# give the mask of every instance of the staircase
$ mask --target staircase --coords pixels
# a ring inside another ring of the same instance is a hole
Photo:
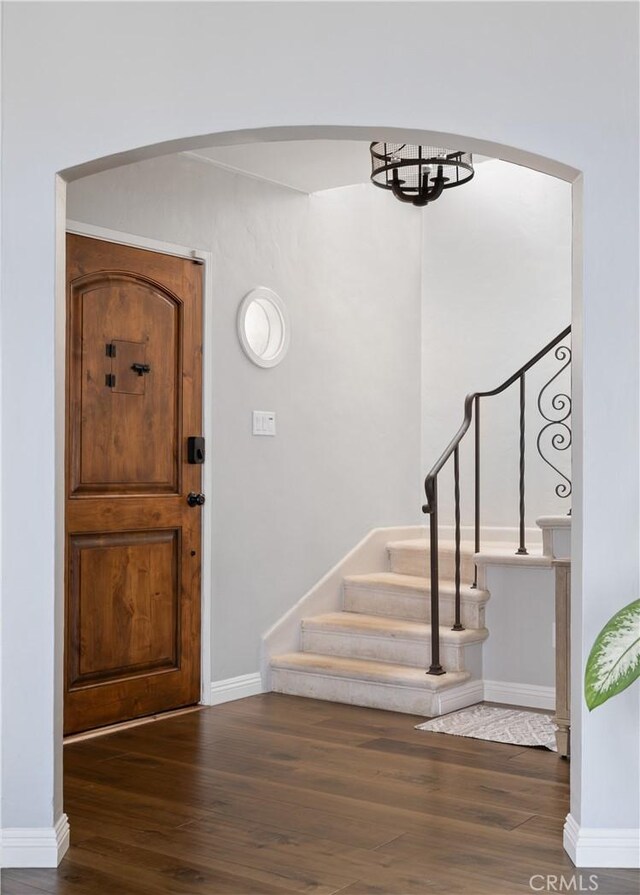
[[[300,651],[271,657],[271,689],[277,692],[419,715],[435,716],[481,700],[481,645],[489,635],[484,623],[485,605],[489,597],[488,591],[468,586],[461,587],[461,615],[464,631],[453,631],[455,590],[454,575],[455,545],[446,541],[439,544],[440,578],[440,659],[447,674],[436,676],[425,673],[431,661],[430,583],[426,575],[429,565],[428,543],[423,539],[393,541],[387,544],[388,570],[344,576],[342,586],[342,610],[302,619],[300,628]],[[461,580],[472,581],[474,576],[473,544],[461,544]]]
[[[543,530],[542,549],[527,547],[525,521],[525,447],[526,373],[551,352],[562,365],[538,391],[537,406],[542,422],[535,442],[540,458],[561,478],[554,491],[561,498],[571,495],[571,480],[541,448],[541,437],[548,432],[553,450],[564,451],[571,445],[571,398],[567,392],[547,393],[571,362],[571,349],[562,343],[572,331],[569,325],[496,389],[471,393],[465,399],[462,425],[425,479],[424,513],[429,516],[428,539],[411,538],[386,542],[386,569],[380,559],[380,541],[364,541],[263,637],[264,680],[268,688],[282,693],[433,717],[481,701],[492,684],[498,692],[517,690],[522,705],[522,694],[539,688],[539,682],[519,678],[483,680],[482,645],[489,635],[485,623],[487,565],[548,570],[547,581],[523,582],[523,592],[543,607],[543,595],[549,592],[554,550],[554,530],[558,530],[565,557],[569,544],[566,534],[570,517],[542,517],[538,525]],[[480,403],[503,392],[515,384],[519,389],[518,546],[492,543],[489,550],[482,550],[480,486]],[[474,435],[474,543],[461,541],[460,443],[470,428]],[[454,541],[442,541],[438,518],[438,476],[451,459],[453,470],[454,496]],[[515,626],[520,638],[515,654],[530,653],[529,632],[519,617]],[[510,617],[517,599],[504,602],[501,587],[494,588],[496,605],[502,605],[505,618]],[[375,570],[363,574],[358,563],[366,554]],[[525,671],[527,676],[538,676],[537,653],[532,667]],[[542,639],[533,646],[540,653]],[[325,612],[305,614],[311,608]],[[289,651],[295,641],[298,650]],[[500,629],[499,617],[493,623]]]

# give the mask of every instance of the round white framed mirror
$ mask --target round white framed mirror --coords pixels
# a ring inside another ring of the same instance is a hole
[[[255,364],[264,368],[274,367],[282,361],[288,349],[290,340],[290,325],[286,307],[280,297],[272,290],[266,287],[257,287],[249,292],[242,301],[239,308],[237,320],[238,335],[245,354]]]

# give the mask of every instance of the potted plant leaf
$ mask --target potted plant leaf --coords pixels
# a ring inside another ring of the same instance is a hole
[[[597,636],[587,660],[584,686],[586,703],[590,711],[625,689],[640,677],[640,600],[636,600],[614,614]]]

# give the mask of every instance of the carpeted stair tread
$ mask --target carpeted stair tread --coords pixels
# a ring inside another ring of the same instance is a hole
[[[430,594],[430,583],[429,578],[394,572],[376,572],[363,574],[349,575],[344,578],[345,585],[356,586],[366,588],[379,588],[387,590],[395,590],[404,594],[420,597]],[[487,601],[490,595],[488,591],[477,588],[473,588],[467,584],[462,584],[460,590],[462,600],[481,603]],[[439,593],[441,597],[455,597],[455,581],[439,579]]]
[[[443,690],[457,685],[469,680],[470,676],[469,672],[450,672],[440,676],[426,674],[427,669],[393,664],[370,660],[332,656],[311,653],[297,652],[272,657],[271,668],[311,674],[362,681],[369,681],[403,687],[417,688],[427,691]]]
[[[307,631],[337,632],[358,635],[388,637],[409,640],[424,640],[428,642],[431,636],[431,624],[406,619],[341,611],[307,618],[302,621],[303,629]],[[478,629],[470,628],[459,632],[444,627],[440,629],[441,642],[461,644],[478,642],[486,639],[489,631],[485,628]]]

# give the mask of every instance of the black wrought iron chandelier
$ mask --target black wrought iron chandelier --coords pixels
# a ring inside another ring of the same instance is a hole
[[[400,143],[372,142],[370,148],[372,165],[371,180],[378,187],[389,190],[401,201],[418,206],[425,206],[439,198],[443,191],[470,181],[474,175],[472,154],[464,151],[453,151],[435,147]]]

